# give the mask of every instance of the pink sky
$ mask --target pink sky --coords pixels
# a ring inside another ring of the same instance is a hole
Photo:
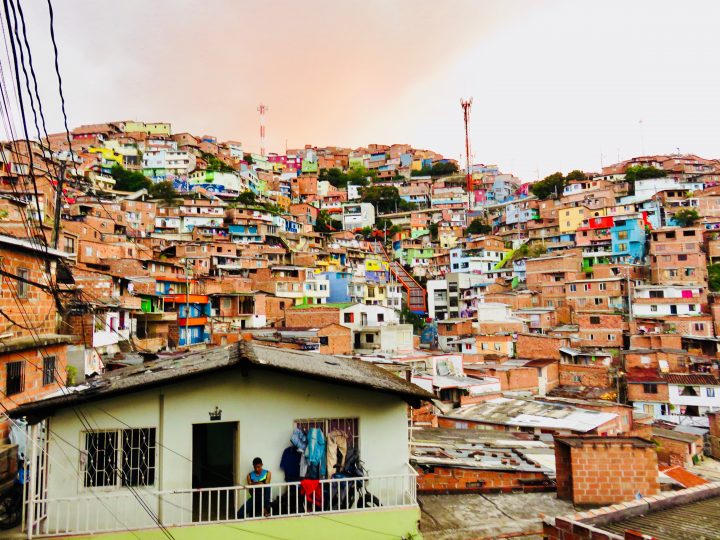
[[[715,22],[720,16],[719,2],[620,1],[584,2],[562,1],[403,0],[331,1],[226,1],[56,0],[57,31],[71,125],[125,119],[172,122],[175,130],[239,140],[252,151],[259,149],[257,104],[268,104],[268,149],[278,151],[307,144],[357,146],[373,143],[405,143],[432,149],[458,159],[463,151],[463,129],[459,98],[473,95],[472,130],[474,162],[495,163],[527,180],[572,168],[598,169],[600,165],[644,152],[695,152],[708,157],[719,157],[720,81],[716,68]],[[26,0],[26,13],[52,130],[62,128],[51,69],[45,0]]]

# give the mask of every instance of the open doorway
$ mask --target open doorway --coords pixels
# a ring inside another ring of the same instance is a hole
[[[193,425],[192,484],[193,489],[230,487],[236,485],[236,472],[235,467],[236,459],[238,422],[216,422],[210,423]],[[229,519],[233,518],[235,504],[232,490],[219,490],[210,492],[198,492],[193,494],[193,521],[199,521]]]

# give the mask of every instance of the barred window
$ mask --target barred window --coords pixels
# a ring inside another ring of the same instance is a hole
[[[155,484],[156,450],[156,428],[132,428],[132,429],[90,432],[85,434],[85,445],[86,455],[84,482],[85,487],[121,486],[149,486]]]
[[[155,475],[155,451],[156,445],[154,428],[146,428],[142,429],[131,429],[123,430],[122,465],[123,469],[122,480],[122,486],[145,486],[154,485]]]
[[[300,429],[307,433],[310,428],[320,428],[325,437],[332,431],[340,431],[344,433],[350,447],[359,448],[359,418],[319,418],[317,419],[301,419],[295,420],[295,427]]]
[[[87,454],[85,468],[85,476],[84,485],[87,487],[95,487],[112,486],[116,485],[117,480],[116,476],[117,464],[117,449],[118,431],[107,431],[105,432],[96,432],[86,433],[85,438],[85,447]]]
[[[6,387],[5,394],[8,396],[20,393],[24,391],[24,361],[17,361],[15,362],[10,362],[6,364]]]
[[[43,386],[51,384],[55,382],[56,358],[55,356],[48,356],[43,359]]]
[[[22,268],[17,268],[17,274],[18,278],[16,288],[16,293],[18,298],[27,298],[29,286],[25,280],[29,280],[30,273],[28,269]]]

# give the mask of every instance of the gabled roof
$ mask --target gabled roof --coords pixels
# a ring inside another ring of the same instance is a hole
[[[691,385],[712,386],[716,386],[720,385],[720,381],[714,376],[710,374],[701,374],[697,373],[689,374],[682,374],[668,373],[670,374],[665,374],[663,378],[667,381],[668,384],[681,385]]]
[[[32,420],[41,420],[56,410],[98,400],[170,384],[209,373],[233,369],[262,369],[283,372],[300,377],[324,381],[340,385],[357,387],[398,396],[413,405],[418,405],[420,401],[434,399],[433,395],[419,387],[369,362],[353,359],[256,345],[245,342],[241,342],[229,346],[212,348],[179,356],[175,355],[150,362],[109,372],[85,385],[69,389],[67,393],[22,405],[11,411],[11,416],[15,418],[27,416]]]

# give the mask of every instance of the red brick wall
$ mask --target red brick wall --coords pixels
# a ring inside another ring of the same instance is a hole
[[[720,412],[707,412],[706,414],[709,420],[709,440],[711,448],[711,456],[717,459],[720,459]]]
[[[0,354],[0,387],[2,391],[0,398],[0,406],[3,410],[12,409],[19,405],[39,399],[51,393],[57,392],[60,388],[66,384],[67,378],[66,371],[67,367],[66,344],[45,346],[40,349],[32,349]],[[24,387],[23,392],[7,396],[7,363],[23,361]],[[50,356],[55,356],[56,360],[52,384],[43,385],[43,367],[44,359]],[[5,440],[9,432],[10,421],[0,421],[0,441]]]
[[[669,392],[667,384],[657,384],[657,394],[645,393],[643,384],[637,383],[627,384],[627,398],[629,402],[639,401],[662,402],[668,403],[669,399]]]
[[[572,464],[571,453],[571,448],[567,445],[555,443],[556,481],[557,497],[566,500],[573,500]]]
[[[3,277],[0,289],[0,297],[2,301],[2,308],[7,317],[0,317],[0,334],[11,333],[13,338],[33,336],[35,332],[40,334],[57,333],[57,311],[53,295],[33,285],[25,284],[26,296],[16,300],[17,295],[22,291],[23,286],[18,286],[18,282],[14,278]],[[28,272],[27,279],[40,284],[47,284],[44,261],[35,254],[31,255],[18,250],[0,249],[0,267],[6,272],[13,275],[18,275],[21,268]],[[27,330],[21,327],[32,327],[36,331]],[[18,307],[18,302],[22,308]]]
[[[644,351],[639,353],[628,351],[623,353],[625,370],[630,372],[634,369],[646,369],[651,368],[656,370],[659,366],[659,360],[663,360],[668,361],[669,371],[673,373],[687,372],[687,354],[683,352],[678,353],[656,350],[654,351]]]
[[[517,358],[534,359],[560,359],[559,348],[568,345],[568,338],[560,338],[543,336],[531,334],[519,334],[517,338],[516,349]]]
[[[559,369],[560,364],[558,362],[545,367],[547,380],[546,387],[547,393],[559,385]]]
[[[322,327],[332,324],[339,324],[340,320],[340,314],[338,308],[330,308],[316,307],[318,308],[300,309],[285,309],[285,326],[289,328],[307,328],[311,327],[315,328]],[[292,305],[292,300],[289,300],[290,303],[288,307]]]
[[[692,465],[692,461],[691,444],[667,438],[654,434],[652,438],[658,443],[657,451],[659,463],[670,465],[678,465],[685,466]],[[703,444],[701,436],[696,442],[696,452],[701,452]]]
[[[501,385],[501,390],[527,390],[537,394],[538,386],[538,369],[533,367],[527,368],[520,367],[505,371],[499,371],[494,369],[472,368],[467,367],[465,371],[468,376],[476,376],[480,377],[485,376],[497,377]]]
[[[353,350],[352,343],[351,330],[338,324],[331,324],[319,329],[318,332],[318,337],[328,337],[328,345],[320,345],[319,353],[332,355],[343,354],[351,354]]]
[[[500,471],[439,467],[435,466],[429,473],[417,466],[415,468],[418,473],[418,490],[422,493],[475,492],[511,492],[519,490],[530,491],[547,490],[547,487],[530,485],[524,486],[523,481],[541,482],[547,478],[543,472],[522,472]]]
[[[560,364],[559,375],[560,385],[575,386],[584,386],[605,388],[610,387],[612,383],[608,367],[604,366],[577,365],[573,364]],[[580,378],[579,383],[576,379],[576,376]]]
[[[614,442],[612,438],[608,438],[603,442],[583,442],[581,446],[570,447],[570,482],[572,483],[571,494],[566,486],[558,487],[558,497],[572,500],[575,505],[604,505],[633,500],[638,492],[646,497],[659,493],[657,457],[654,447],[650,446],[639,447],[621,440]],[[561,455],[556,464],[558,471],[558,477],[567,475],[567,460]],[[561,441],[556,441],[556,446],[564,445]]]

